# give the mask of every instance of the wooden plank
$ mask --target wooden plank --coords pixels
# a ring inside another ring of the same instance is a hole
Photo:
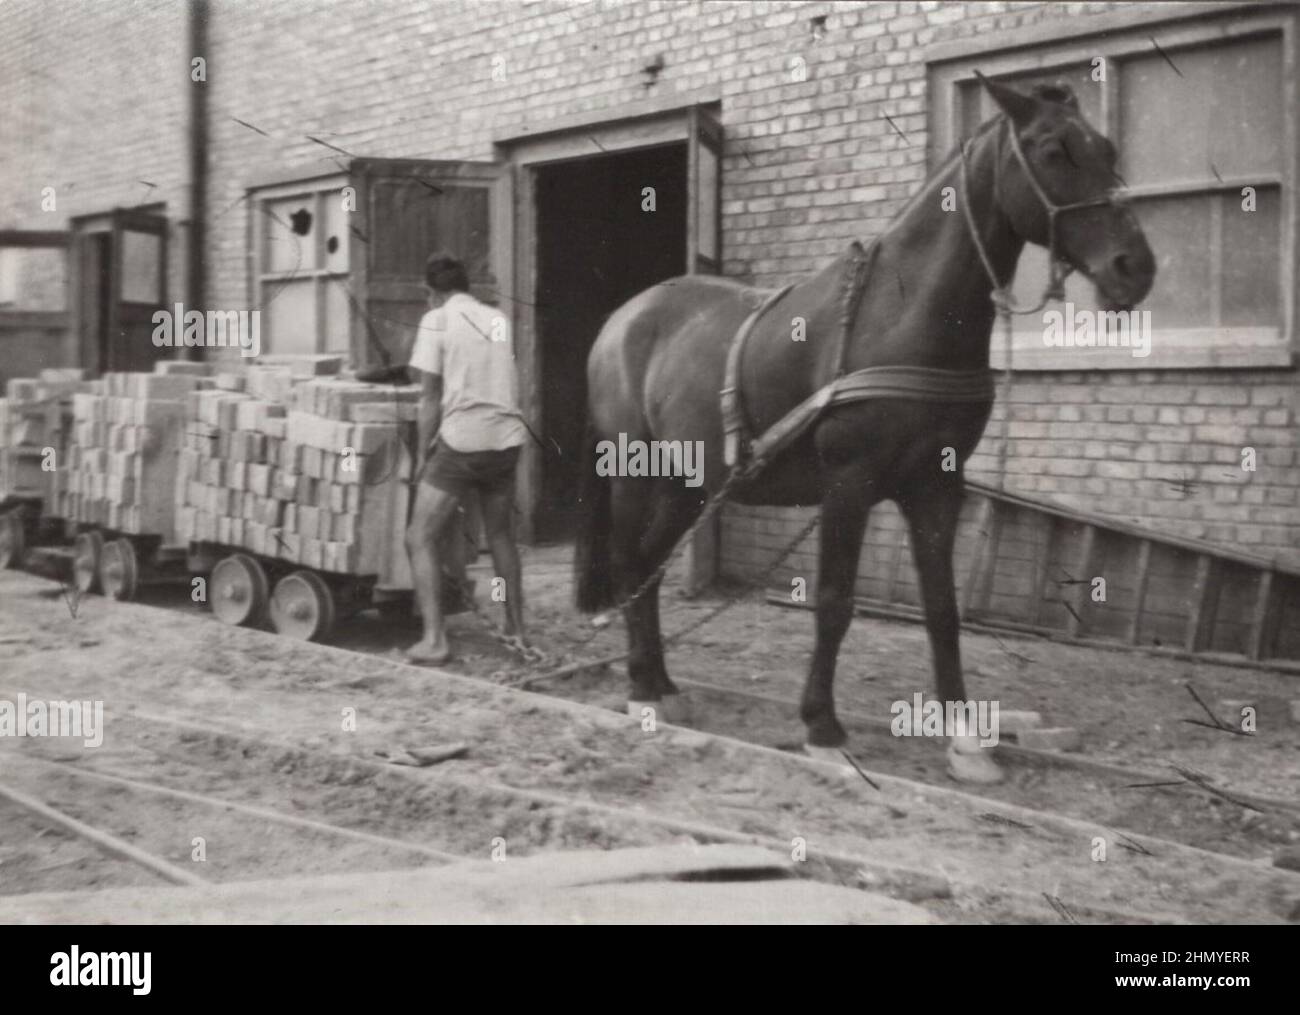
[[[977,590],[981,583],[981,576],[994,518],[996,501],[993,497],[985,495],[975,526],[976,549],[973,554],[969,573],[963,588],[961,615],[963,619],[968,618],[975,607]]]
[[[1152,545],[1151,539],[1144,539],[1140,541],[1136,567],[1133,612],[1131,616],[1126,640],[1130,644],[1137,644],[1140,635],[1142,614],[1148,582]]]
[[[1269,570],[1261,573],[1258,587],[1257,596],[1253,612],[1248,650],[1248,657],[1254,660],[1260,660],[1271,647],[1272,638],[1271,623],[1273,619],[1274,572]]]
[[[1036,546],[1035,559],[1035,568],[1032,591],[1032,601],[1027,615],[1032,626],[1041,626],[1043,609],[1047,598],[1050,579],[1050,564],[1055,546],[1058,540],[1058,521],[1054,515],[1041,515],[1045,529],[1043,542]]]
[[[1206,643],[1208,630],[1213,624],[1214,609],[1218,591],[1214,558],[1206,554],[1201,554],[1197,560],[1196,574],[1191,597],[1191,613],[1188,619],[1184,642],[1185,651],[1194,653]]]
[[[1073,587],[1074,606],[1067,624],[1067,635],[1072,638],[1078,638],[1083,630],[1083,614],[1088,607],[1091,575],[1096,539],[1096,527],[1088,523],[1084,530],[1076,565],[1075,574],[1070,578],[1083,583]]]

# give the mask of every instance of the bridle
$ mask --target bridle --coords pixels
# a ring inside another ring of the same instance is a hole
[[[1017,307],[1010,288],[1011,280],[1004,284],[998,279],[974,219],[969,196],[969,169],[968,148],[973,139],[963,142],[961,149],[960,201],[969,233],[992,287],[991,296],[997,315],[1003,319],[1005,335],[1001,401],[1003,405],[997,461],[997,488],[1000,492],[1005,487],[1006,463],[1009,444],[1010,397],[1013,380],[1012,361],[1013,337],[1012,316],[1038,314],[1049,301],[1063,301],[1065,281],[1074,269],[1060,254],[1057,248],[1057,220],[1063,213],[1102,206],[1123,210],[1127,204],[1113,192],[1101,197],[1064,205],[1055,203],[1042,187],[1024,154],[1014,123],[1004,115],[995,120],[998,131],[1004,124],[1011,138],[1013,151],[1038,200],[1048,216],[1049,277],[1041,299],[1032,309]],[[994,167],[994,204],[1001,206],[1001,136],[999,132]]]
[[[1057,220],[1064,213],[1103,206],[1118,210],[1126,210],[1127,202],[1114,192],[1095,198],[1063,205],[1055,203],[1040,184],[1025,155],[1015,125],[1004,115],[998,118],[999,132],[1004,124],[1012,141],[1012,150],[1033,191],[1048,217],[1049,278],[1041,299],[1034,308],[1026,309],[1016,306],[1010,290],[1010,280],[1004,285],[998,278],[976,225],[969,197],[969,168],[968,149],[973,139],[966,140],[961,147],[962,170],[961,175],[961,203],[969,233],[992,287],[991,297],[999,313],[1005,315],[1024,315],[1038,313],[1049,302],[1063,300],[1065,280],[1075,270],[1060,254],[1057,247]],[[994,165],[994,205],[1000,205],[1001,133]]]

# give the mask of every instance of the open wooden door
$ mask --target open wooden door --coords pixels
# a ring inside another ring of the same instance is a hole
[[[513,341],[514,325],[511,232],[511,170],[508,165],[486,162],[362,159],[353,164],[353,176],[364,217],[363,236],[353,235],[354,249],[363,248],[365,256],[354,256],[354,292],[363,315],[353,322],[353,361],[360,369],[407,363],[418,323],[429,307],[424,272],[426,258],[437,249],[449,252],[466,263],[472,295],[483,302],[501,307]]]
[[[721,164],[723,137],[721,124],[704,107],[692,107],[689,115],[687,209],[687,242],[686,261],[689,273],[716,274],[721,273]],[[716,578],[720,533],[720,513],[698,528],[687,550],[686,591],[692,595],[702,591]]]
[[[119,210],[73,222],[74,322],[80,364],[91,378],[107,371],[151,371],[156,360],[174,357],[174,350],[153,345],[154,315],[158,310],[168,310],[166,290],[167,220],[159,214],[135,210]]]

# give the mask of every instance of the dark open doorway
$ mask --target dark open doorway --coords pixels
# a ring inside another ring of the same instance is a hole
[[[540,355],[541,416],[544,442],[541,493],[535,516],[535,537],[546,542],[572,536],[586,403],[586,358],[598,331],[611,312],[642,289],[686,272],[687,220],[687,145],[679,143],[539,166],[535,170],[537,221],[537,331]],[[646,188],[654,189],[654,211],[643,210]]]

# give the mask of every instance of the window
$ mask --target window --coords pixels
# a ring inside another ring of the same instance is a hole
[[[261,310],[264,349],[281,354],[346,353],[350,351],[350,309],[347,293],[349,265],[349,232],[344,190],[347,177],[339,176],[257,189],[252,192],[255,308]]]
[[[973,67],[1023,88],[1038,82],[1063,80],[1074,89],[1085,117],[1117,144],[1121,174],[1159,264],[1155,287],[1139,309],[1151,311],[1151,356],[1135,359],[1127,349],[1060,349],[1044,347],[1042,322],[1031,316],[1015,320],[1014,364],[1025,369],[1123,368],[1288,365],[1293,347],[1297,216],[1294,198],[1296,93],[1293,12],[1235,10],[1227,15],[1151,23],[1147,14],[1108,15],[1105,33],[975,57],[971,54],[931,62],[931,166],[995,110],[971,73]],[[1048,267],[1045,249],[1027,246],[1014,280],[1017,298],[1032,306],[1044,289]],[[1078,308],[1097,308],[1092,284],[1076,275],[1067,283],[1066,298]],[[1001,364],[1001,328],[995,334],[993,364]]]

